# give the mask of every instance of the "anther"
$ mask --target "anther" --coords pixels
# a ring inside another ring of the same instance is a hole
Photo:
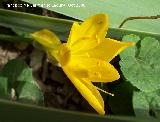
[[[96,77],[101,78],[101,74],[99,72],[95,72],[94,74]]]
[[[96,23],[101,24],[104,22],[101,20],[100,20]]]
[[[96,41],[99,45],[100,41],[100,38],[99,40],[98,35],[96,35],[95,39],[96,37]]]
[[[99,61],[97,61],[97,66],[100,66],[101,64],[101,62]]]

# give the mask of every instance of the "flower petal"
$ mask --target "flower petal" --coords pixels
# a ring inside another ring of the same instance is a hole
[[[78,34],[80,33],[80,24],[79,26],[78,22],[74,22],[71,29],[69,37],[67,43],[69,47],[73,45],[72,44],[76,42],[80,37],[82,35]]]
[[[46,47],[47,48],[51,48],[51,49],[55,47],[60,44],[61,44],[60,40],[59,39],[54,33],[47,29],[45,29],[32,33],[32,37],[38,42],[42,45]]]
[[[111,64],[106,62],[106,61],[93,58],[88,58],[81,56],[71,56],[71,60],[70,61],[67,65],[74,74],[74,75],[78,77],[85,78],[89,79],[90,81],[97,82],[110,82],[116,80],[120,78],[120,76],[118,72]]]
[[[100,38],[104,38],[108,29],[108,16],[105,14],[98,14],[89,18],[81,24],[81,30],[80,28],[81,33],[79,33],[83,36],[94,37],[98,36]]]
[[[98,14],[89,18],[80,25],[76,22],[74,22],[71,30],[69,38],[67,44],[69,45],[67,46],[72,46],[74,44],[78,42],[79,44],[79,40],[84,37],[93,38],[93,39],[98,38],[105,38],[106,33],[108,29],[108,18],[106,14]]]
[[[80,38],[78,42],[74,43],[70,49],[72,54],[77,54],[75,53],[81,54],[85,52],[86,51],[90,50],[94,48],[98,45],[97,40],[92,38],[86,37],[82,37],[84,38]]]
[[[96,88],[91,82],[87,80],[83,80],[79,78],[74,76],[72,73],[72,71],[71,71],[66,67],[62,67],[64,71],[68,77],[77,89],[81,94],[88,102],[99,114],[103,115],[105,114],[104,107],[104,102],[102,97],[99,92]]]
[[[114,40],[109,38],[104,38],[106,39],[101,40],[99,44],[97,45],[96,46],[96,47],[89,50],[84,50],[84,51],[82,50],[78,52],[76,52],[76,55],[84,55],[82,56],[88,55],[88,57],[96,58],[104,60],[108,62],[109,62],[122,51],[128,47],[131,46],[135,45],[134,44],[133,42],[122,42]]]

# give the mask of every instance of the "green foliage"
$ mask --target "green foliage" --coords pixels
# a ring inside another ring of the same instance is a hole
[[[24,102],[38,104],[43,104],[43,95],[42,91],[38,88],[36,84],[31,83],[27,82],[28,83],[20,83],[16,89],[18,96],[18,101],[20,101],[24,103]]]
[[[127,49],[120,54],[121,61],[120,62],[121,70],[126,80],[128,81],[139,90],[135,91],[133,95],[133,105],[136,116],[146,116],[151,117],[149,116],[159,117],[160,115],[160,78],[159,80],[160,72],[160,42],[157,40],[153,38],[149,37],[147,37],[141,40],[138,36],[134,35],[128,35],[123,38],[123,41],[132,41],[136,43],[136,45]]]
[[[141,92],[134,92],[133,101],[133,105],[135,112],[136,116],[144,116],[148,117],[152,116],[158,118],[160,118],[160,90],[157,90],[157,91],[149,93]]]
[[[8,85],[7,78],[3,77],[0,77],[0,97],[4,97],[7,96],[7,92],[8,94],[7,89]]]
[[[50,29],[51,30],[56,33],[61,40],[65,40],[66,39],[71,27],[72,23],[72,21],[59,19],[48,17],[41,16],[25,13],[0,9],[0,25],[5,27],[10,28],[20,36],[19,38],[21,37],[26,38],[30,38],[30,33],[40,30],[44,28]],[[26,41],[30,41],[28,40],[26,39]],[[36,21],[36,25],[35,23]]]
[[[1,73],[1,77],[2,76],[8,79],[9,83],[8,81],[8,86],[9,90],[14,87],[15,88],[19,82],[27,81],[25,80],[27,79],[29,81],[31,80],[32,76],[31,74],[27,74],[25,73],[30,73],[31,70],[28,67],[26,63],[20,60],[14,59],[16,60],[12,60],[7,63],[4,67]],[[30,72],[25,72],[28,71]],[[26,76],[27,78],[25,79]]]
[[[94,15],[98,13],[105,13],[109,15],[110,28],[111,27],[116,28],[120,25],[123,20],[131,16],[150,16],[159,15],[159,6],[160,0],[117,0],[96,0],[92,1],[88,0],[53,0],[55,1],[47,0],[24,0],[22,1],[28,2],[32,4],[36,4],[40,6],[41,7],[63,14],[67,16],[81,20],[83,20],[88,17]],[[128,29],[132,29],[138,31],[143,31],[147,32],[158,33],[159,35],[160,29],[160,22],[158,19],[150,20],[146,20],[142,19],[144,20],[134,20],[130,21],[125,24],[124,28]],[[61,5],[59,4],[65,4],[65,6],[63,7],[53,7],[51,6],[55,4],[59,6]],[[69,7],[70,4],[75,4],[74,7]],[[52,5],[50,6],[52,7],[47,7],[48,4]],[[84,6],[86,7],[81,7],[82,4],[86,5]],[[78,6],[80,7],[75,7]]]
[[[125,50],[120,56],[121,56],[120,66],[124,76],[129,81],[135,86],[139,89],[146,92],[151,92],[160,89],[160,78],[159,80],[160,72],[160,45],[159,41],[155,39],[150,37],[147,37],[142,40],[138,42],[137,41],[137,46],[133,47],[129,47],[131,48]],[[123,38],[123,40],[129,39],[131,42],[133,38],[136,38],[132,35]],[[138,37],[137,38],[138,40]]]
[[[38,86],[34,80],[33,79],[32,74],[32,70],[28,67],[26,63],[21,60],[15,59],[10,61],[6,64],[1,72],[0,77],[0,87],[1,85],[0,89],[1,93],[0,94],[1,96],[4,95],[9,98],[9,96],[12,96],[12,92],[11,94],[12,89],[14,89],[16,93],[15,96],[19,98],[16,100],[24,101],[29,101],[33,103],[42,103],[43,101],[43,95],[42,91],[38,88]]]
[[[25,13],[15,11],[11,11],[2,9],[0,9],[0,26],[7,27],[5,28],[10,28],[20,36],[15,36],[0,34],[0,39],[5,41],[14,42],[19,42],[23,41],[30,43],[32,43],[32,40],[30,36],[29,37],[30,33],[37,31],[44,28],[50,29],[51,31],[55,32],[62,41],[66,41],[68,37],[69,32],[72,25],[73,21],[66,20],[64,19],[54,18],[43,16],[36,15]],[[152,36],[158,39],[160,39],[160,34],[151,33],[145,32],[136,31],[132,30],[128,30],[116,28],[109,28],[109,30],[107,36],[111,38],[113,38],[119,40],[125,35],[130,34],[134,34],[139,35],[142,37],[148,36]],[[36,25],[35,23],[36,21]],[[25,38],[24,36],[25,34]],[[37,45],[36,43],[35,45]]]
[[[129,56],[133,56],[134,57],[136,53],[137,48],[135,47],[137,46],[132,46],[126,49],[121,53],[120,54],[121,59],[124,59],[128,57]],[[135,43],[136,44],[140,39],[140,37],[133,34],[129,34],[131,35],[127,35],[123,37],[123,41],[125,42],[129,42],[130,41]]]
[[[25,42],[30,43],[32,42],[32,39],[30,38],[26,38],[22,36],[10,35],[4,34],[0,34],[0,40],[4,41],[5,42],[23,42],[21,41]]]

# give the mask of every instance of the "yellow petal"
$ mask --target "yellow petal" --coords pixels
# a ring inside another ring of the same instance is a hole
[[[90,81],[86,80],[83,80],[79,78],[74,76],[72,73],[72,71],[71,71],[66,67],[62,67],[64,71],[68,77],[77,89],[81,94],[88,102],[99,114],[103,115],[105,114],[104,107],[104,103],[103,99],[100,94],[99,92]]]
[[[81,36],[80,33],[80,24],[79,26],[78,22],[74,22],[71,29],[69,37],[67,43],[69,47],[71,47],[73,43],[77,41],[80,37]]]
[[[108,18],[106,14],[98,14],[96,15],[91,17],[86,20],[80,25],[76,22],[73,24],[70,34],[67,44],[70,46],[71,46],[75,43],[79,42],[80,39],[84,37],[94,38],[94,39],[98,37],[99,38],[104,38],[108,29]]]
[[[60,41],[59,39],[54,33],[47,29],[44,29],[33,33],[32,32],[32,37],[38,42],[42,45],[46,47],[47,48],[53,48],[62,43]]]
[[[122,42],[114,40],[109,38],[106,38],[101,41],[100,42],[96,47],[86,51],[87,50],[82,51],[82,50],[78,52],[76,52],[76,55],[84,55],[82,56],[88,55],[88,57],[96,58],[104,60],[108,62],[109,62],[122,51],[128,47],[131,46],[135,45],[134,44],[133,42]]]
[[[72,45],[72,47],[70,49],[72,54],[76,54],[76,53],[80,54],[84,53],[84,52],[92,49],[96,47],[98,44],[97,40],[92,38],[86,37],[82,37],[84,38],[80,38],[79,41],[78,41]]]
[[[98,14],[96,15],[91,17],[84,21],[81,25],[81,30],[80,28],[81,33],[79,33],[83,36],[94,37],[98,36],[100,38],[104,38],[108,29],[108,16],[105,14]]]
[[[75,76],[83,78],[87,78],[91,81],[96,82],[110,82],[116,80],[120,78],[120,76],[118,72],[111,64],[106,62],[106,61],[93,58],[88,58],[81,56],[71,56],[71,58],[68,64],[67,65],[74,74]]]

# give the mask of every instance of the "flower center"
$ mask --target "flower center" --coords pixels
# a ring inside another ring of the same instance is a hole
[[[63,43],[60,48],[59,54],[60,58],[60,63],[63,67],[65,65],[69,62],[70,58],[70,50],[66,45],[66,43]]]

